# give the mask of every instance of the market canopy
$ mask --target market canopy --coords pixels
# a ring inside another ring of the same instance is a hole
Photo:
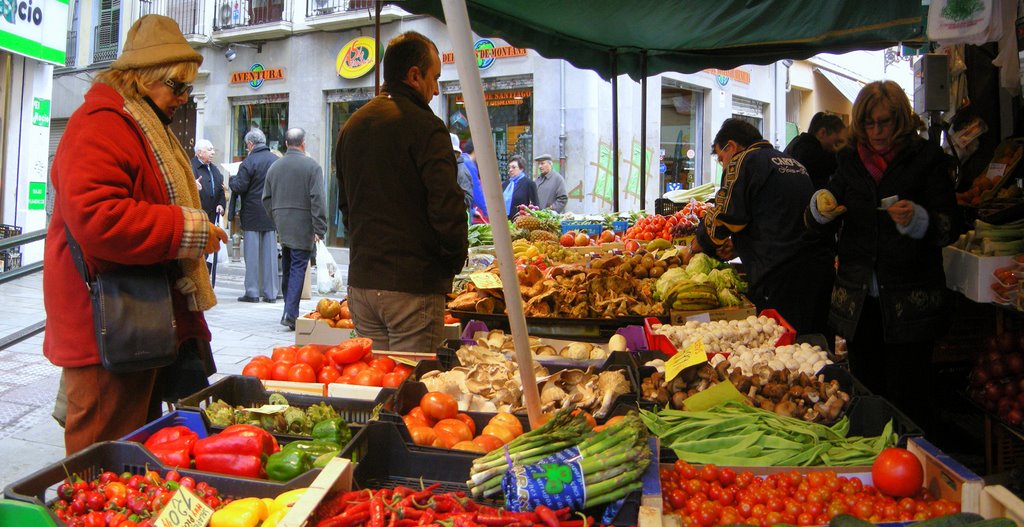
[[[465,0],[472,30],[479,35],[502,38],[514,46],[532,49],[544,57],[565,59],[578,68],[592,70],[608,80],[614,71],[636,79],[669,71],[691,73],[708,68],[727,69],[747,64],[767,64],[783,59],[802,59],[824,52],[840,53],[854,50],[879,49],[902,43],[923,41],[926,9],[919,0],[861,0],[855,1],[813,0],[644,0],[635,2],[598,0]],[[444,21],[442,3],[435,0],[400,0],[395,5],[411,13],[426,14]],[[644,52],[647,56],[646,71],[641,63]]]

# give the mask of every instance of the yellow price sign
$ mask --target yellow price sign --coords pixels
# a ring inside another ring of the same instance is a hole
[[[157,517],[154,523],[159,527],[169,527],[206,526],[213,514],[214,510],[186,487],[179,487],[168,503]]]
[[[478,289],[498,289],[502,288],[502,283],[500,277],[493,273],[480,272],[478,273],[474,273],[469,276],[471,280]]]
[[[684,369],[691,366],[707,362],[707,356],[703,340],[700,340],[673,355],[665,364],[665,381],[667,382],[675,378]]]

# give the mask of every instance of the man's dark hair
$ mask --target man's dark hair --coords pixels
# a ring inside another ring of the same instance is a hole
[[[429,39],[415,30],[400,34],[388,43],[383,60],[383,74],[384,82],[389,85],[394,85],[403,81],[409,69],[416,65],[424,74],[431,63],[431,55],[438,55],[437,46]]]
[[[462,148],[462,151],[467,154],[471,154],[473,153],[475,149],[473,144],[472,139],[468,139]]]
[[[812,118],[809,125],[808,133],[815,135],[820,129],[825,129],[829,134],[842,131],[846,126],[838,115],[821,112],[817,112]]]
[[[737,118],[729,118],[724,121],[714,139],[713,144],[721,149],[725,147],[729,140],[735,141],[740,147],[745,148],[755,143],[763,140],[761,133],[751,124],[744,120]]]
[[[285,134],[285,144],[289,147],[297,147],[303,144],[305,137],[305,131],[301,128],[296,127],[288,129]]]

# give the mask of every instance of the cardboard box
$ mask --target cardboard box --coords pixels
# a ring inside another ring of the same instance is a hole
[[[681,325],[686,323],[689,317],[698,316],[706,313],[708,317],[707,321],[730,320],[740,320],[745,319],[749,316],[756,315],[756,307],[744,296],[740,296],[744,303],[742,306],[724,307],[706,311],[690,311],[670,310],[670,320],[672,325]]]
[[[295,341],[296,345],[315,344],[336,345],[347,340],[358,337],[357,332],[353,329],[341,328],[333,328],[329,326],[323,321],[301,317],[296,320]]]
[[[985,303],[994,301],[991,285],[996,279],[992,273],[998,268],[1013,264],[1013,256],[980,256],[948,245],[942,251],[944,268],[946,279],[946,285],[949,289],[960,292],[967,298],[975,302]]]

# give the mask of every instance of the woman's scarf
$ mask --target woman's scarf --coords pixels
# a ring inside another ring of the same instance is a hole
[[[141,99],[125,98],[124,110],[135,119],[142,130],[153,152],[164,180],[170,202],[183,207],[202,210],[200,199],[193,175],[190,161],[183,148],[168,126],[161,122],[154,109]],[[202,258],[178,259],[183,278],[191,281],[195,287],[195,291],[185,295],[189,311],[205,311],[213,307],[217,302],[205,260]],[[205,240],[197,242],[205,244]]]
[[[526,176],[522,171],[519,175],[509,180],[503,192],[504,203],[507,217],[511,215],[511,208],[514,190],[517,182]]]
[[[895,157],[899,149],[894,146],[884,153],[880,153],[869,146],[858,142],[857,149],[860,159],[877,185],[883,176],[888,165]]]

